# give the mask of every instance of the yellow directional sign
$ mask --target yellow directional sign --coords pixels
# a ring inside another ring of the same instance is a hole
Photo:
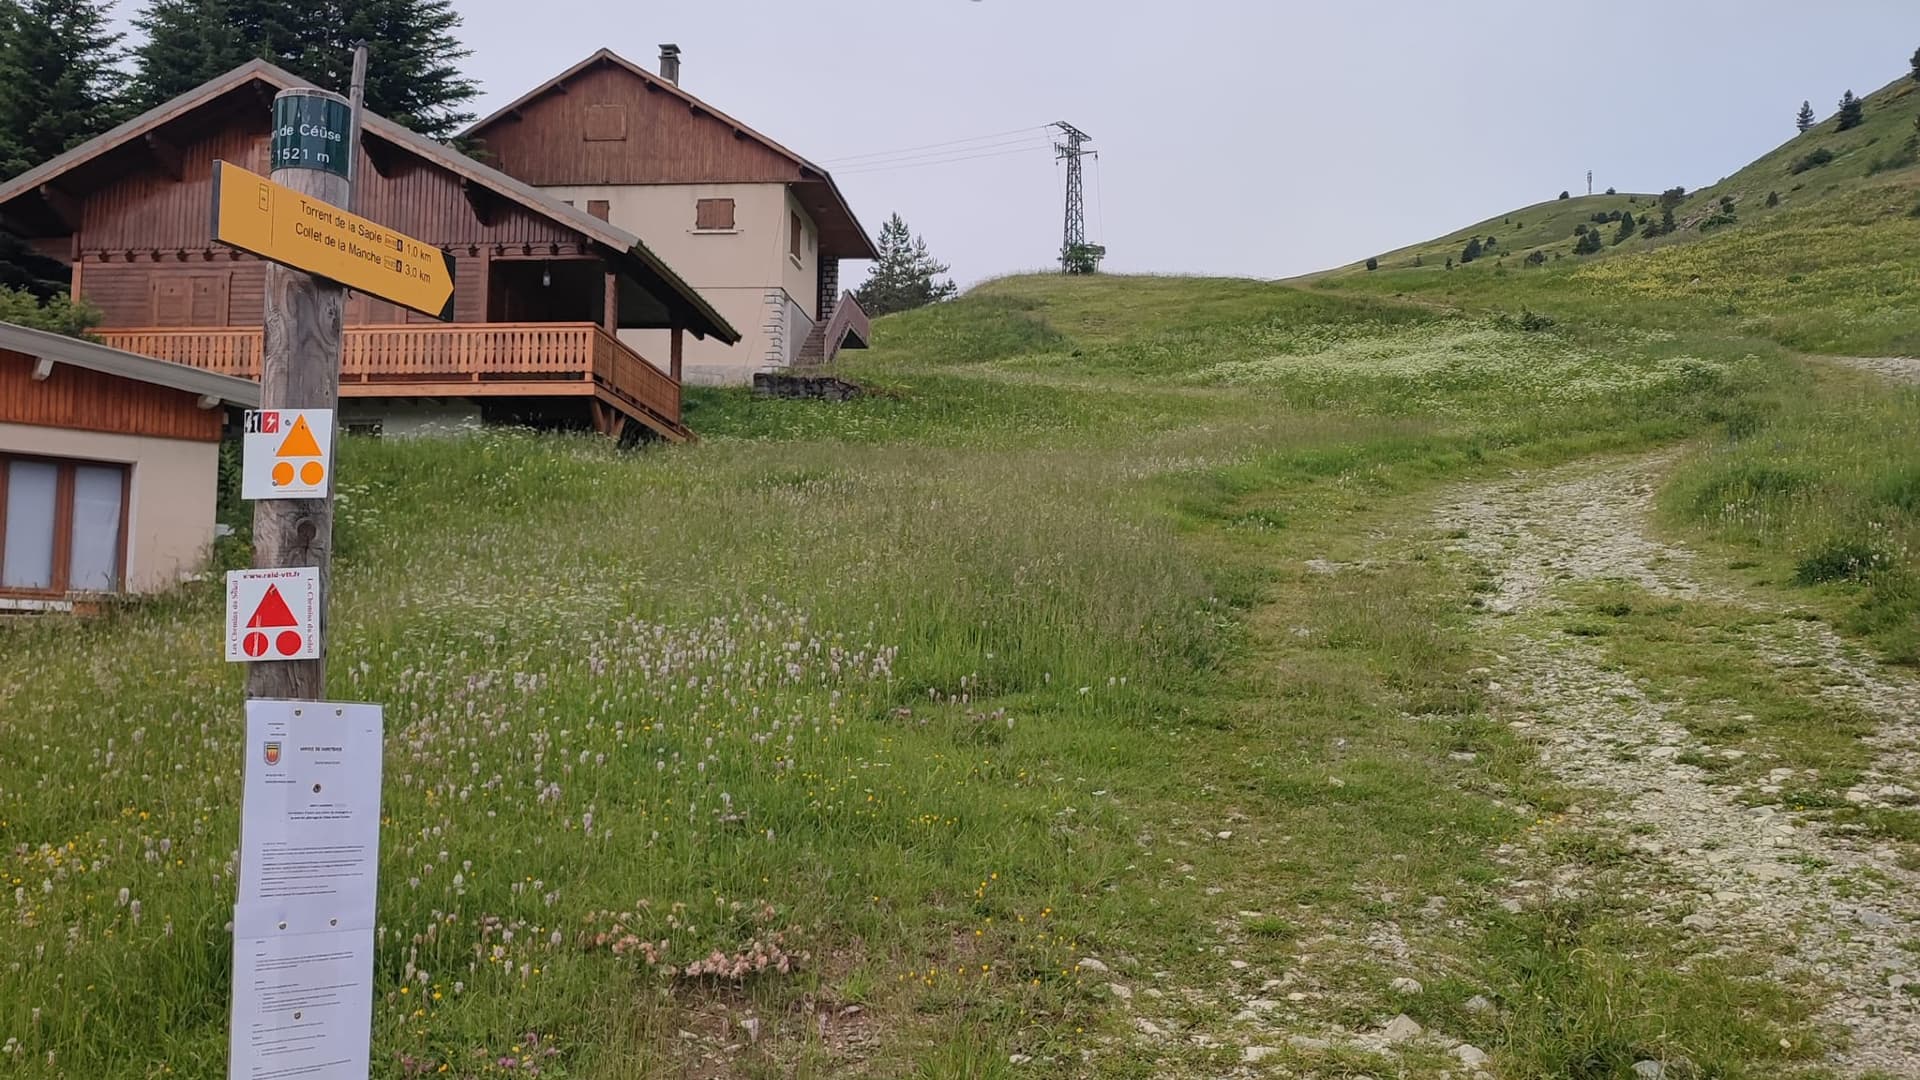
[[[439,249],[223,161],[214,162],[213,240],[287,266],[324,277],[356,290],[445,321],[451,321],[454,282],[452,257]]]

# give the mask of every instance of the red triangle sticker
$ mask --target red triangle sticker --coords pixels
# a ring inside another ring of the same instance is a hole
[[[270,584],[255,611],[247,623],[247,627],[293,627],[298,625],[298,621],[293,614],[276,586]]]

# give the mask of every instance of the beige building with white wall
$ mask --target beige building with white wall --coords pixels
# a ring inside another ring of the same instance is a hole
[[[867,317],[840,284],[841,260],[875,258],[873,244],[827,172],[680,89],[678,48],[662,45],[661,72],[655,75],[604,48],[481,122],[466,133],[497,168],[640,237],[650,250],[674,267],[744,338],[731,346],[713,340],[689,342],[679,363],[683,381],[710,384],[745,384],[757,372],[830,359],[842,347],[865,347]],[[668,335],[651,331],[623,331],[622,338],[655,364],[674,365]]]
[[[257,406],[259,385],[15,324],[0,322],[0,611],[68,610],[102,596],[158,591],[203,568],[215,537],[220,442],[230,406]]]

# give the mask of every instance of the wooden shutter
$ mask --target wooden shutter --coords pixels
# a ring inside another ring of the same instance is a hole
[[[590,215],[603,221],[609,220],[610,210],[610,201],[601,199],[587,200],[587,211]]]
[[[696,230],[732,230],[735,226],[735,204],[732,198],[709,198],[696,200]]]
[[[191,277],[189,285],[190,326],[226,326],[230,324],[229,313],[229,275],[225,273],[211,274],[196,274]]]
[[[802,220],[798,214],[790,211],[790,254],[797,259],[801,257],[804,231]]]
[[[620,104],[594,104],[587,107],[584,123],[584,141],[622,141],[626,139],[627,120],[625,106]]]
[[[161,274],[150,277],[151,325],[157,327],[182,327],[191,325],[192,313],[192,301],[190,284],[184,276],[176,274]]]

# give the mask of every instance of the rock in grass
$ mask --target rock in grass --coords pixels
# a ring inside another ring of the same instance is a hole
[[[1280,1052],[1276,1047],[1255,1045],[1243,1048],[1242,1059],[1244,1063],[1257,1063],[1268,1057]]]
[[[1489,1057],[1484,1051],[1470,1044],[1462,1044],[1453,1048],[1453,1052],[1462,1065],[1470,1069],[1479,1069],[1487,1063]]]
[[[1383,1037],[1390,1043],[1402,1042],[1419,1036],[1425,1030],[1415,1021],[1402,1012],[1386,1024],[1382,1032]]]
[[[1476,994],[1464,1003],[1465,1010],[1472,1013],[1481,1014],[1496,1012],[1496,1007],[1492,1001],[1485,996]]]
[[[1105,973],[1111,970],[1108,966],[1097,958],[1088,957],[1080,959],[1076,966],[1081,970],[1099,973]]]
[[[1133,997],[1133,991],[1128,987],[1124,985],[1116,983],[1109,983],[1107,986],[1108,991],[1115,997],[1121,1000],[1130,1002]]]
[[[1638,1080],[1662,1080],[1666,1072],[1665,1066],[1661,1063],[1656,1061],[1643,1059],[1634,1063],[1631,1070]]]
[[[1390,984],[1390,988],[1397,993],[1411,995],[1417,995],[1423,992],[1423,986],[1418,980],[1404,976],[1393,979]]]

